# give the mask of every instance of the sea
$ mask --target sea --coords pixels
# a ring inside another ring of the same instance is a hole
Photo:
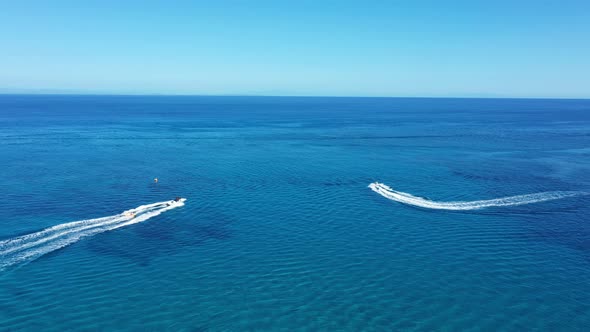
[[[189,96],[1,95],[0,106],[0,331],[587,331],[590,324],[590,100],[539,99],[384,98]]]

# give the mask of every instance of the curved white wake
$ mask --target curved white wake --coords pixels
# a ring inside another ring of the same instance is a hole
[[[61,224],[36,232],[1,241],[0,242],[0,271],[10,266],[31,261],[41,256],[74,243],[83,238],[122,227],[142,222],[160,214],[164,212],[184,205],[185,198],[177,202],[173,201],[160,202],[141,206],[116,215]]]
[[[368,185],[372,190],[389,199],[402,203],[419,207],[433,209],[456,210],[473,210],[491,207],[514,206],[541,202],[587,194],[583,192],[565,191],[556,191],[522,195],[487,200],[467,201],[461,201],[441,202],[433,201],[406,193],[397,191],[382,183],[375,182]]]

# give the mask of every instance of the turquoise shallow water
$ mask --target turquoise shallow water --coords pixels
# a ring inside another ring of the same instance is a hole
[[[590,255],[589,196],[580,195],[529,204],[454,211],[401,203],[373,192],[367,185],[377,181],[430,202],[473,201],[552,191],[590,192],[590,101],[572,100],[196,97],[23,96],[0,96],[0,242],[65,223],[115,215],[138,206],[186,196],[186,204],[140,222],[91,235],[33,260],[24,259],[0,271],[0,330],[160,330],[183,331],[306,330],[310,331],[459,330],[583,330],[590,325]],[[27,254],[58,239],[41,244],[15,248]],[[0,264],[14,256],[0,253]],[[72,227],[69,237],[81,231]]]

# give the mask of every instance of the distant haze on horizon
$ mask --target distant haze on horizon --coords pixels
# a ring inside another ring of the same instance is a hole
[[[24,1],[3,3],[0,13],[0,93],[150,94],[328,96],[590,98],[590,2],[586,1],[417,1],[408,2],[366,1],[218,1],[180,1],[173,4],[163,1],[50,1]]]

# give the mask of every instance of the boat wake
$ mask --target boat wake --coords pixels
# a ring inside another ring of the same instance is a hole
[[[587,193],[572,191],[559,191],[545,192],[513,196],[487,200],[467,201],[458,201],[442,202],[432,201],[421,197],[417,197],[407,193],[397,191],[382,183],[374,182],[369,185],[369,188],[381,195],[391,200],[406,204],[423,208],[449,210],[474,210],[491,207],[515,206],[519,205],[535,203],[582,195]]]
[[[41,256],[74,243],[85,237],[91,236],[108,231],[145,221],[164,212],[184,205],[185,198],[178,201],[168,201],[139,206],[139,207],[125,211],[123,213],[111,216],[93,219],[84,220],[61,224],[36,232],[1,241],[0,242],[0,271],[14,265],[27,263],[36,259]]]

